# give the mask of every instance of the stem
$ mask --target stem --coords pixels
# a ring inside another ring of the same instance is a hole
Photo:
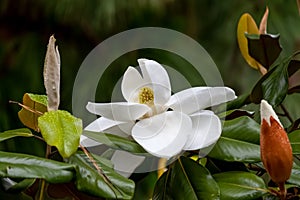
[[[39,196],[39,200],[43,200],[45,189],[46,185],[46,181],[43,179],[42,178],[41,183]],[[48,158],[51,153],[51,145],[50,147],[47,143],[46,150],[45,158]]]
[[[293,122],[293,120],[291,116],[288,111],[283,104],[280,104],[281,109],[282,109],[285,114],[285,115],[289,120],[292,124]]]
[[[45,180],[42,180],[41,183],[41,187],[39,195],[39,200],[43,200],[45,189],[45,184],[46,184]]]
[[[279,185],[279,191],[280,189],[279,193],[280,197],[281,200],[285,200],[286,198],[286,193],[285,186],[284,182],[282,183],[277,184]]]

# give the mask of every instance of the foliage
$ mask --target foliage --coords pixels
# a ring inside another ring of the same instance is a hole
[[[293,167],[290,178],[285,185],[289,188],[286,199],[290,199],[300,197],[297,192],[300,187],[300,147],[300,116],[287,106],[292,104],[288,101],[294,97],[299,98],[300,81],[291,83],[292,77],[300,71],[300,61],[297,57],[297,52],[285,57],[281,54],[290,54],[281,47],[279,37],[265,33],[253,35],[246,34],[242,35],[243,31],[239,30],[238,37],[245,37],[241,50],[248,63],[257,63],[266,69],[256,83],[251,86],[250,92],[241,95],[227,105],[227,110],[224,110],[224,105],[220,105],[216,108],[219,116],[224,122],[221,137],[208,154],[197,151],[188,151],[165,167],[166,171],[158,178],[154,173],[133,174],[129,179],[124,177],[114,170],[112,163],[107,159],[109,152],[105,155],[98,156],[87,151],[79,142],[81,133],[115,150],[123,150],[136,154],[146,153],[144,149],[133,140],[105,133],[101,135],[90,131],[83,131],[82,120],[75,117],[65,110],[58,110],[58,104],[60,100],[59,90],[51,95],[52,86],[59,87],[60,76],[48,76],[49,80],[45,81],[47,95],[40,95],[29,93],[24,94],[22,103],[17,103],[22,107],[18,114],[20,120],[25,127],[0,133],[0,174],[1,180],[0,199],[59,199],[63,198],[92,199],[140,199],[138,197],[159,199],[274,199],[280,196],[278,190],[274,185],[261,162],[260,149],[260,126],[257,108],[262,99],[267,100],[276,110],[282,121],[292,146],[294,159]],[[5,145],[19,140],[19,144],[30,145],[32,142],[42,148],[32,149],[33,153],[19,151]],[[59,56],[50,57],[54,62],[45,61],[45,68],[56,64],[50,71],[60,70]],[[55,188],[58,193],[65,192],[61,197],[50,189],[60,184],[60,188]],[[53,35],[48,43],[54,47]],[[294,108],[299,109],[299,104],[293,103]],[[46,57],[52,52],[48,51]],[[35,152],[41,150],[40,154]],[[45,78],[48,72],[44,73]]]

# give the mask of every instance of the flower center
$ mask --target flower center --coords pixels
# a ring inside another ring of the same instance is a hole
[[[150,105],[148,106],[154,105],[154,93],[152,89],[148,87],[144,87],[140,89],[138,97],[139,97],[139,103],[144,104]]]

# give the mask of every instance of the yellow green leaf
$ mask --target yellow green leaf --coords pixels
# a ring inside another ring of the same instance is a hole
[[[23,97],[23,103],[22,107],[23,107],[18,113],[19,118],[22,123],[26,126],[36,131],[39,131],[38,125],[38,121],[37,120],[43,113],[47,111],[47,96],[45,95],[39,95],[27,93],[25,93]]]
[[[46,112],[43,116],[39,117],[38,121],[38,125],[40,129],[41,133],[47,144],[51,146],[55,146],[60,154],[64,158],[69,158],[72,154],[76,152],[79,145],[80,136],[82,132],[82,120],[73,116],[67,111],[58,110],[56,111],[52,111]]]
[[[248,42],[246,37],[245,34],[259,34],[259,31],[257,26],[254,20],[251,16],[250,14],[246,13],[242,15],[238,23],[237,31],[237,35],[238,43],[242,55],[247,62],[250,66],[256,69],[259,69],[261,65],[254,59],[249,55],[248,46]]]

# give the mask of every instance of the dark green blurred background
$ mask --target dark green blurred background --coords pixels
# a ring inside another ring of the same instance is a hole
[[[22,101],[23,94],[28,92],[41,94],[45,93],[42,74],[44,58],[49,36],[54,33],[60,50],[62,67],[61,72],[61,108],[72,112],[71,103],[73,85],[77,71],[84,59],[92,49],[104,40],[120,32],[134,28],[148,26],[162,27],[177,30],[191,37],[200,43],[208,52],[216,63],[222,75],[225,85],[232,87],[239,94],[249,91],[260,76],[258,72],[249,67],[243,59],[239,51],[236,39],[236,29],[239,18],[244,12],[249,12],[258,24],[266,6],[269,6],[270,12],[268,24],[268,33],[281,33],[280,41],[283,47],[282,56],[290,54],[296,50],[300,50],[300,20],[296,0],[272,0],[268,1],[240,0],[229,0],[225,1],[215,0],[188,0],[184,1],[174,0],[91,0],[87,1],[79,0],[13,0],[0,0],[0,7],[0,131],[22,127],[16,114],[20,108],[16,105],[7,103],[9,100]],[[163,54],[153,52],[147,53],[143,52],[133,53],[119,60],[114,64],[122,67],[102,83],[96,99],[100,101],[108,101],[112,88],[110,82],[116,81],[122,74],[127,66],[137,64],[136,59],[141,56],[151,56],[155,60],[155,55],[159,55],[159,61],[165,60]],[[169,64],[177,63],[169,58]]]

